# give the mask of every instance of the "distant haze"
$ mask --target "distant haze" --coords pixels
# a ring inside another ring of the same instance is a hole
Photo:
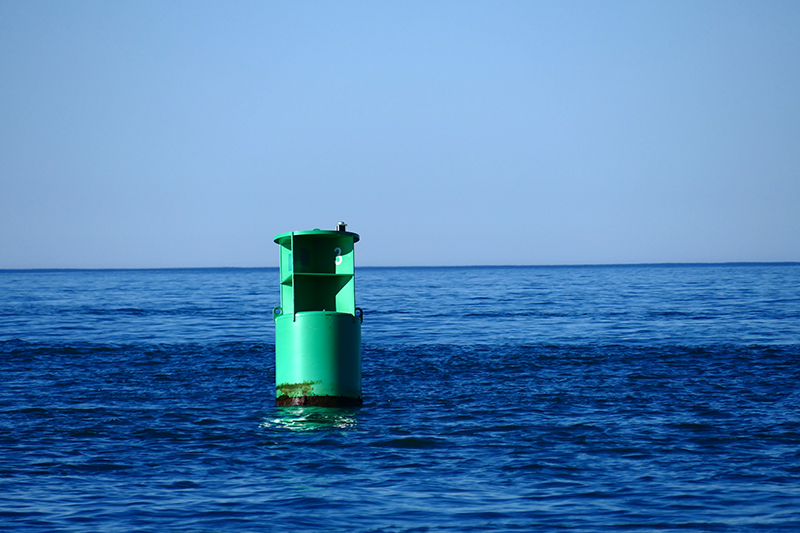
[[[363,238],[356,248],[357,265],[579,264],[673,262],[800,261],[800,1],[617,2],[523,1],[282,2],[2,1],[0,11],[0,268],[95,268],[275,266],[279,258],[273,235],[289,231],[333,227],[341,219]]]

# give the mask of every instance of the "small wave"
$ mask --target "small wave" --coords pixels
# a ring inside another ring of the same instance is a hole
[[[436,438],[429,438],[408,437],[404,438],[401,438],[375,442],[371,444],[371,446],[392,448],[415,449],[424,449],[438,447],[446,445],[448,443],[444,439]]]

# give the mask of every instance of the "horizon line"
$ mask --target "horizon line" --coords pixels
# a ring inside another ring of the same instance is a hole
[[[403,268],[529,268],[610,267],[657,266],[726,266],[769,265],[799,265],[800,261],[724,261],[722,262],[681,262],[595,263],[553,264],[504,264],[468,265],[361,265],[356,268],[394,269]],[[250,267],[232,266],[202,266],[196,267],[188,266],[186,267],[45,267],[23,268],[0,268],[0,272],[35,272],[92,271],[135,271],[152,270],[156,271],[173,270],[246,270],[279,269],[279,266],[254,266]]]

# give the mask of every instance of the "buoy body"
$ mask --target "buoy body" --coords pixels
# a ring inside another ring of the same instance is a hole
[[[280,272],[281,306],[274,309],[276,360],[276,405],[352,406],[362,404],[361,383],[361,310],[355,306],[354,245],[359,239],[358,234],[345,231],[341,222],[336,231],[316,230],[286,233],[275,236],[275,242],[280,245]]]

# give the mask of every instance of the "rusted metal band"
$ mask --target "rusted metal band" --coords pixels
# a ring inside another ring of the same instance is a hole
[[[281,407],[290,406],[306,406],[329,407],[354,407],[361,406],[363,402],[362,398],[353,398],[338,396],[330,396],[326,395],[320,396],[297,396],[291,397],[287,395],[282,395],[276,399],[276,405]]]

